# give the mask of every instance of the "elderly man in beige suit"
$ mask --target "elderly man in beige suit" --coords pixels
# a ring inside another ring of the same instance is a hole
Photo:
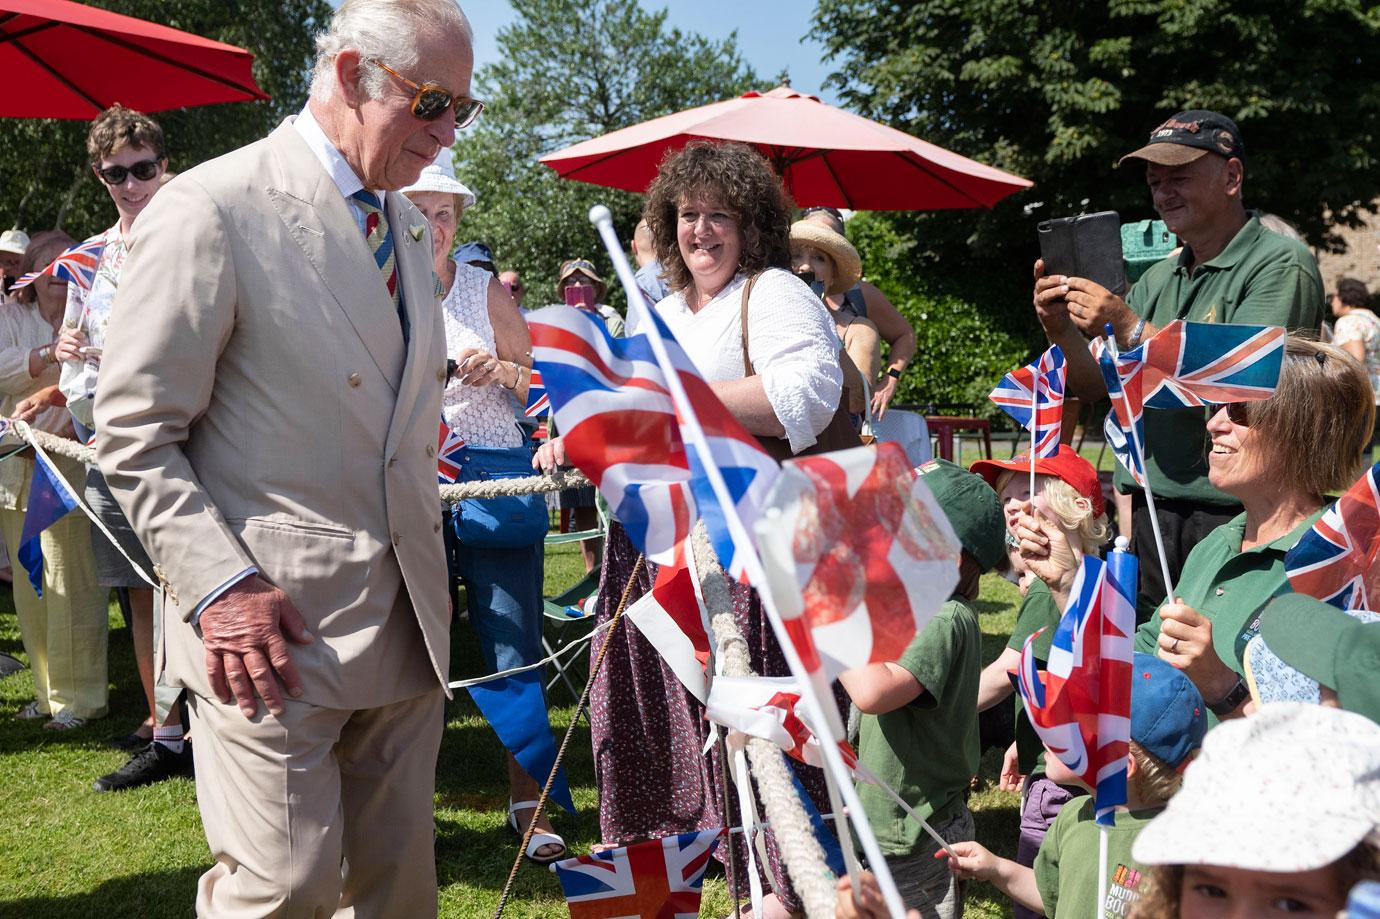
[[[468,96],[473,60],[470,27],[453,0],[346,0],[320,40],[309,105],[265,139],[181,174],[143,213],[133,236],[105,347],[97,419],[99,464],[153,560],[165,592],[159,665],[168,681],[190,691],[199,805],[215,863],[198,884],[198,916],[423,917],[437,914],[432,802],[448,670],[448,598],[436,480],[436,433],[447,363],[426,219],[400,193],[482,107]]]

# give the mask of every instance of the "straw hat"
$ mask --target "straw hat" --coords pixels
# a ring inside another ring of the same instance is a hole
[[[808,220],[794,222],[790,229],[790,241],[794,244],[806,245],[818,249],[830,257],[834,266],[834,278],[824,294],[833,295],[847,292],[860,281],[862,272],[861,260],[857,251],[845,237],[822,225]]]
[[[458,196],[460,209],[466,209],[476,202],[476,195],[455,177],[452,149],[443,147],[431,164],[423,169],[416,182],[401,190],[404,194],[412,192],[438,192],[451,193]]]

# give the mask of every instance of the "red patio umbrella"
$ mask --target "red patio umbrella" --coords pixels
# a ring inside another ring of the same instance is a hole
[[[680,148],[693,139],[732,140],[753,144],[771,161],[797,203],[803,206],[825,205],[863,210],[916,210],[989,207],[1006,196],[1034,184],[1028,180],[982,164],[873,121],[829,105],[782,85],[766,93],[748,92],[741,97],[680,112],[606,134],[542,157],[540,161],[569,179],[640,192],[648,187],[666,150]]]
[[[153,23],[66,0],[0,0],[0,72],[5,75],[6,91],[0,94],[0,117],[91,119],[115,102],[146,112],[222,102],[268,99],[251,75],[252,55],[246,50]]]

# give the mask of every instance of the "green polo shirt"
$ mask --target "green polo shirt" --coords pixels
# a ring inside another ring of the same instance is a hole
[[[1186,268],[1192,252],[1187,247],[1177,259],[1167,259],[1152,266],[1130,291],[1126,302],[1134,312],[1158,328],[1176,319],[1204,322],[1284,326],[1289,329],[1318,330],[1323,312],[1323,284],[1312,253],[1302,244],[1263,228],[1254,213],[1220,254],[1196,267],[1191,276]],[[1196,409],[1145,411],[1146,465],[1155,496],[1221,506],[1237,505],[1238,501],[1214,488],[1207,479],[1206,410]],[[1124,494],[1139,488],[1118,463],[1115,475],[1116,489]]]
[[[1323,506],[1288,533],[1267,544],[1242,552],[1246,517],[1245,512],[1212,531],[1188,555],[1175,590],[1175,595],[1212,622],[1213,642],[1217,655],[1226,665],[1244,676],[1243,656],[1247,642],[1259,631],[1258,612],[1274,597],[1291,591],[1285,573],[1284,560],[1286,554],[1326,511]],[[1136,630],[1135,650],[1155,655],[1161,626],[1160,613],[1157,609],[1152,618]],[[1209,724],[1216,724],[1217,718],[1209,713]]]
[[[1006,647],[1019,651],[1023,649],[1025,641],[1038,630],[1045,629],[1032,645],[1037,661],[1047,662],[1053,637],[1061,617],[1061,612],[1048,586],[1038,578],[1034,578],[1019,608],[1017,622]],[[1042,775],[1045,771],[1042,743],[1025,713],[1021,697],[1018,691],[1013,697],[1016,712],[1014,729],[1019,768],[1024,775]]]
[[[859,761],[901,796],[919,815],[935,826],[961,814],[969,784],[979,767],[979,737],[976,705],[982,660],[980,632],[976,613],[966,600],[955,594],[911,642],[897,663],[914,676],[924,690],[915,700],[896,710],[878,715],[864,715],[860,723]],[[857,792],[883,853],[889,856],[913,854],[924,831],[876,786],[860,782]]]

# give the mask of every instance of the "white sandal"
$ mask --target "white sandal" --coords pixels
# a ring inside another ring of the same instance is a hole
[[[568,857],[568,852],[565,841],[558,834],[534,831],[524,853],[525,857],[535,864],[544,866]],[[520,838],[526,831],[519,826],[516,814],[519,810],[535,809],[538,805],[538,801],[509,802],[508,811],[508,825]],[[551,856],[537,856],[537,852],[545,845],[555,845],[560,847],[560,852]]]

